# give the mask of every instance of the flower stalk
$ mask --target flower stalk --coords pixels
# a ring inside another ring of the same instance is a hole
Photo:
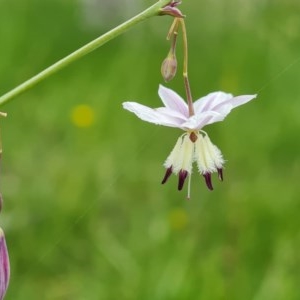
[[[190,86],[188,76],[188,49],[187,34],[184,19],[179,19],[181,25],[183,38],[183,76],[186,94],[186,99],[188,104],[189,114],[190,117],[194,115],[195,114],[193,105],[193,101]]]
[[[52,65],[31,78],[10,91],[0,97],[0,106],[10,101],[17,96],[28,90],[55,73],[100,47],[111,40],[115,38],[139,23],[140,23],[151,17],[156,16],[161,14],[161,10],[169,4],[171,0],[160,0],[142,12],[106,33],[85,45]]]

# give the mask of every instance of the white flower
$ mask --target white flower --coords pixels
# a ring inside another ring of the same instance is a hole
[[[211,181],[211,173],[218,172],[219,180],[223,179],[222,169],[223,169],[224,160],[220,151],[210,140],[207,134],[201,130],[204,126],[223,120],[230,112],[234,108],[248,102],[256,97],[256,95],[246,95],[234,97],[233,95],[222,92],[213,92],[199,99],[193,103],[194,115],[190,116],[188,106],[182,98],[178,94],[171,90],[160,85],[158,93],[165,107],[162,107],[153,109],[135,102],[124,102],[122,107],[134,113],[141,119],[145,121],[160,125],[179,128],[186,131],[178,140],[173,150],[167,159],[164,165],[167,169],[165,176],[162,182],[164,184],[172,173],[179,175],[178,189],[181,190],[187,177],[191,174],[194,160],[197,164],[199,173],[203,175],[209,189],[213,189]]]

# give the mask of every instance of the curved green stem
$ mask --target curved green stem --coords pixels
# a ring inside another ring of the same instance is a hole
[[[160,0],[139,14],[130,19],[94,40],[75,51],[64,58],[58,61],[52,65],[31,78],[10,91],[0,97],[0,106],[8,102],[20,94],[31,88],[41,81],[72,63],[76,61],[80,58],[93,51],[114,38],[123,33],[135,25],[151,17],[159,14],[161,8],[167,5],[171,0]]]
[[[183,37],[183,55],[184,59],[183,66],[183,74],[184,82],[186,93],[188,106],[189,112],[189,116],[193,116],[195,114],[194,110],[192,97],[191,90],[188,77],[188,48],[187,35],[185,23],[183,19],[179,19],[181,25]]]

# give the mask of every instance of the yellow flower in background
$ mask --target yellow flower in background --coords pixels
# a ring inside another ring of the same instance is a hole
[[[92,107],[88,105],[84,104],[81,104],[74,107],[71,112],[71,120],[72,122],[76,127],[85,128],[89,127],[93,125],[95,121],[95,113]]]

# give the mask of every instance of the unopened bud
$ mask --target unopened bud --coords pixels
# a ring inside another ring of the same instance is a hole
[[[170,81],[175,77],[177,69],[177,60],[174,51],[170,51],[168,55],[163,62],[161,66],[161,72],[163,77],[166,82]]]
[[[10,266],[8,252],[5,239],[4,233],[2,229],[0,227],[0,300],[4,298],[6,291],[8,287],[10,275]]]

